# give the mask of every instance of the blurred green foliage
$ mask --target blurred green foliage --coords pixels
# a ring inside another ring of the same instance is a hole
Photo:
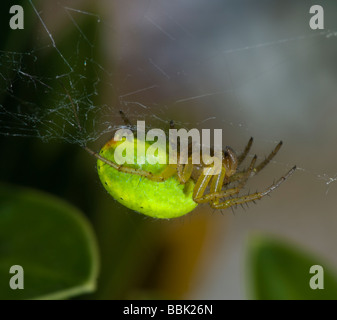
[[[74,207],[50,195],[30,189],[16,187],[8,185],[0,185],[0,299],[33,299],[46,298],[61,299],[95,290],[98,271],[98,254],[96,241],[91,226],[81,213]],[[9,285],[10,276],[9,271],[12,265],[21,265],[24,270],[24,289],[12,290]]]
[[[274,300],[300,300],[337,299],[337,278],[326,265],[322,265],[322,260],[306,252],[294,244],[270,237],[264,236],[256,236],[250,240],[249,251],[248,272],[253,292],[253,298],[265,300],[267,299]],[[311,278],[315,275],[308,272],[313,265],[321,265],[324,271],[324,289],[311,289],[309,282]]]

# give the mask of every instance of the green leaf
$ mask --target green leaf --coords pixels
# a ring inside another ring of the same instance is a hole
[[[317,258],[297,247],[296,245],[272,238],[259,236],[251,239],[249,249],[249,260],[248,267],[250,272],[253,298],[258,299],[288,300],[327,299],[337,299],[337,281],[335,276],[321,259]],[[324,273],[323,282],[324,280],[324,289],[310,289],[309,280],[318,273],[309,273],[310,269],[313,265],[319,265],[323,267]]]
[[[74,207],[54,197],[39,191],[0,184],[0,299],[63,299],[84,293],[95,291],[98,269],[98,255],[95,237],[90,225],[81,213]],[[24,270],[24,289],[11,289],[9,285],[10,278],[14,275],[9,272],[11,265],[21,265]]]

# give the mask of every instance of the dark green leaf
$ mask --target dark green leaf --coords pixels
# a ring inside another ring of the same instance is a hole
[[[95,238],[88,222],[77,209],[54,197],[38,191],[5,185],[0,185],[0,299],[61,299],[87,292],[91,292],[95,289],[98,270],[98,256]],[[10,278],[14,275],[9,273],[11,265],[21,265],[24,270],[24,289],[12,290],[9,285]]]
[[[267,237],[255,237],[250,242],[248,267],[250,271],[253,293],[255,299],[285,299],[289,300],[298,299],[337,299],[337,281],[334,275],[323,261],[303,251],[294,244],[283,242],[283,241]],[[310,289],[309,281],[315,274],[308,273],[313,265],[319,265],[323,267],[324,273],[324,289]]]

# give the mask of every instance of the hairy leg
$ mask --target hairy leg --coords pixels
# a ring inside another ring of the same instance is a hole
[[[246,146],[244,150],[240,156],[238,156],[238,166],[244,161],[250,150],[253,142],[253,138],[251,137]]]
[[[224,202],[216,204],[211,204],[212,207],[216,209],[225,209],[233,206],[236,205],[245,203],[260,199],[265,196],[267,195],[278,187],[288,178],[293,174],[296,169],[296,165],[284,176],[283,176],[277,181],[268,188],[265,190],[261,192],[257,192],[253,194],[243,196],[226,200]]]
[[[210,202],[215,205],[219,204],[219,199],[235,194],[239,193],[246,183],[254,167],[256,160],[256,155],[252,160],[250,164],[249,168],[246,172],[246,174],[240,183],[237,187],[221,191],[222,183],[216,183],[223,181],[224,177],[219,177],[224,170],[217,176],[214,176],[211,185],[209,194],[204,195],[207,185],[209,184],[210,178],[205,175],[200,176],[196,185],[197,189],[193,197],[194,201],[198,203],[203,203]]]

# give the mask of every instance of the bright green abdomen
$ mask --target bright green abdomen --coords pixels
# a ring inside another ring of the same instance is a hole
[[[125,206],[131,209],[151,217],[168,219],[182,216],[193,210],[197,205],[192,198],[193,191],[195,184],[191,178],[186,184],[180,184],[176,174],[163,182],[153,181],[139,175],[121,172],[113,168],[99,159],[97,165],[98,174],[103,185],[110,195],[119,202]],[[162,165],[158,164],[152,165],[146,162],[142,165],[134,164],[124,164],[127,166],[137,168],[154,173],[158,173],[166,167],[166,163]],[[101,150],[100,155],[109,160],[114,162],[113,154],[114,150],[119,143],[111,140]],[[146,144],[146,149],[150,145]]]

